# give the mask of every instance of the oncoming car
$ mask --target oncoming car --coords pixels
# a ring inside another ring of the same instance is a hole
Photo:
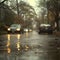
[[[16,32],[20,32],[21,30],[21,25],[19,24],[12,24],[7,30],[9,31],[7,32],[12,32],[12,33]]]
[[[54,31],[53,30],[50,24],[40,24],[39,29],[39,34],[42,33],[46,33],[50,34]]]
[[[32,29],[24,28],[24,32],[32,32]]]

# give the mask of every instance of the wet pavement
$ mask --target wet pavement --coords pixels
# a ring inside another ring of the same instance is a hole
[[[36,31],[33,31],[33,32],[21,34],[11,34],[1,35],[0,38],[0,60],[60,60],[60,38],[53,35],[43,34],[39,35]]]

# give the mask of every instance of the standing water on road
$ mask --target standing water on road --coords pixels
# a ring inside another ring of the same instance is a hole
[[[60,58],[60,38],[56,37],[52,35],[40,35],[35,31],[34,31],[30,33],[18,34],[11,34],[1,35],[0,38],[0,43],[1,41],[0,48],[0,60],[59,60]]]

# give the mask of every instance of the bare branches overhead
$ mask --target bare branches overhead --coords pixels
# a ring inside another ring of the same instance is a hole
[[[2,0],[4,1],[0,2],[0,5],[4,3],[4,2],[8,0]]]

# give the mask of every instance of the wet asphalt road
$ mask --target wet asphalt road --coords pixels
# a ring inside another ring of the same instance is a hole
[[[39,35],[36,31],[34,31],[30,33],[18,34],[11,34],[1,35],[0,38],[0,60],[60,60],[60,38],[52,35],[43,34]]]

